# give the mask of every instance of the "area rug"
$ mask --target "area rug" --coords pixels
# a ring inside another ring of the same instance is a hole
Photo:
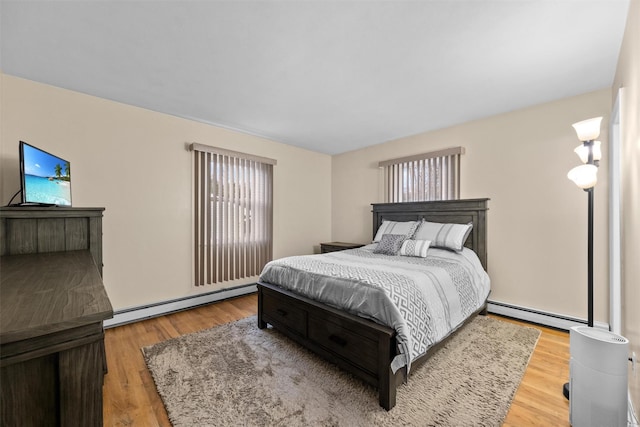
[[[387,412],[379,406],[376,390],[308,351],[272,328],[259,330],[255,316],[207,330],[179,337],[141,349],[173,426],[359,426],[500,426],[506,415],[512,399],[524,373],[540,333],[537,329],[525,327],[480,315],[461,329],[423,365],[414,371],[407,382],[398,388],[396,407]]]

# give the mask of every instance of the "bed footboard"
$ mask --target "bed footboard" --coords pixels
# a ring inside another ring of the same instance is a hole
[[[390,366],[396,350],[395,334],[394,330],[371,321],[348,314],[266,283],[258,282],[258,326],[263,329],[269,324],[308,349],[370,384],[378,389],[380,405],[388,411],[396,405],[396,388],[402,374],[402,369],[393,375]]]

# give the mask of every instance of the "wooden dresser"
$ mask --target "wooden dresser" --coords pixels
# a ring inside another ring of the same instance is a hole
[[[102,388],[106,365],[104,343],[103,320],[111,318],[113,311],[102,281],[102,208],[13,207],[0,209],[0,393],[0,426],[102,426]]]

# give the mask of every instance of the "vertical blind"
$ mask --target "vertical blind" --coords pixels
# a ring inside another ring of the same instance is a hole
[[[456,147],[448,149],[380,162],[379,167],[384,169],[385,196],[386,202],[406,202],[459,199],[460,190],[460,155],[464,153],[464,147]]]
[[[194,217],[195,285],[198,286],[245,278],[259,275],[265,264],[272,259],[273,209],[273,167],[277,161],[269,159],[198,144],[191,144],[190,148],[194,153]]]

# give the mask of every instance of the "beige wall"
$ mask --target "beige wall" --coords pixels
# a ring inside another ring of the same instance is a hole
[[[581,163],[572,150],[579,144],[571,123],[597,116],[604,116],[601,139],[606,145],[611,92],[607,89],[406,138],[333,157],[332,183],[332,239],[365,243],[372,238],[370,203],[383,201],[381,193],[381,173],[377,166],[378,161],[461,145],[467,149],[461,160],[461,198],[490,197],[488,221],[489,274],[492,280],[491,300],[582,318],[587,316],[586,301],[587,195],[566,178],[567,171]],[[595,192],[595,320],[608,323],[607,162],[600,167],[598,185]]]
[[[213,286],[194,289],[191,283],[191,154],[184,149],[187,142],[196,142],[277,159],[278,163],[274,170],[274,257],[312,253],[319,242],[330,239],[331,202],[330,183],[331,157],[260,138],[13,77],[0,73],[1,105],[0,155],[2,170],[1,200],[4,206],[19,187],[18,141],[23,140],[69,160],[72,165],[72,196],[74,206],[104,206],[104,282],[115,309],[147,304],[213,290]]]
[[[611,91],[604,90],[403,139],[332,157],[239,133],[9,76],[2,74],[2,129],[1,133],[2,197],[4,204],[19,187],[17,141],[24,140],[70,160],[73,167],[73,200],[75,206],[104,206],[105,282],[116,309],[140,305],[211,290],[191,287],[190,155],[183,146],[193,141],[275,158],[279,161],[275,169],[274,257],[312,252],[322,240],[368,241],[371,237],[370,203],[382,200],[377,161],[461,144],[467,149],[462,161],[462,198],[490,197],[489,232],[489,269],[493,282],[492,300],[573,316],[586,317],[586,195],[566,179],[566,172],[580,162],[571,151],[578,143],[570,124],[581,119],[609,113]],[[606,210],[606,164],[602,165],[596,195],[596,260],[596,317],[597,321],[608,322]],[[606,145],[606,131],[601,138]]]
[[[640,358],[640,0],[631,0],[626,28],[613,87],[614,102],[619,88],[623,89],[620,114],[622,143],[621,150],[622,181],[621,185],[622,197],[622,275],[622,334],[630,340],[632,350]],[[630,372],[630,388],[636,412],[640,411],[640,367],[637,367],[635,372]]]

